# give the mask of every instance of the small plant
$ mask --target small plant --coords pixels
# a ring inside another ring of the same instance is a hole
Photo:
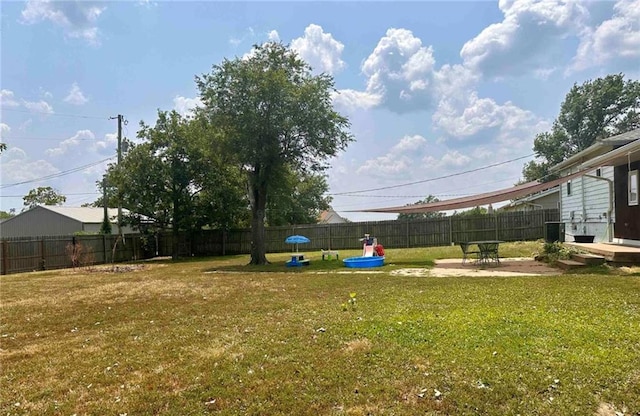
[[[68,256],[71,261],[72,265],[74,269],[80,266],[81,260],[83,253],[83,245],[74,241],[73,243],[68,243],[65,248]]]
[[[75,242],[71,242],[66,245],[65,250],[67,255],[71,261],[73,268],[84,267],[88,270],[91,270],[91,268],[95,262],[95,257],[92,251],[86,250],[84,246],[80,243]]]
[[[350,307],[352,311],[356,311],[356,293],[352,291],[349,295],[349,300],[345,303],[342,304],[343,311],[347,311]]]
[[[568,247],[559,242],[546,242],[543,247],[543,252],[538,256],[535,257],[542,261],[553,264],[559,260],[564,259],[570,259],[572,254],[576,253],[579,251],[571,247]]]

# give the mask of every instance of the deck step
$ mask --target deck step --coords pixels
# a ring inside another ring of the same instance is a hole
[[[564,270],[568,270],[575,269],[583,267],[586,267],[586,264],[577,261],[571,260],[558,260],[557,263],[560,268]]]
[[[576,261],[585,265],[591,266],[600,265],[605,262],[605,258],[601,256],[591,254],[581,253],[572,254],[571,259],[572,260]]]

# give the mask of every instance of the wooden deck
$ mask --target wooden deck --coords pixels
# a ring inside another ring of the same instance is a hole
[[[627,246],[609,243],[582,243],[566,242],[565,245],[575,247],[593,254],[596,254],[604,257],[607,262],[626,264],[640,264],[640,248],[638,247]]]

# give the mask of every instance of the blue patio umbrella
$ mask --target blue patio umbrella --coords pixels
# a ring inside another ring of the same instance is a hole
[[[285,243],[290,244],[295,244],[296,246],[296,253],[298,250],[298,244],[309,243],[310,239],[304,236],[300,235],[291,235],[293,236],[289,236],[285,239]]]

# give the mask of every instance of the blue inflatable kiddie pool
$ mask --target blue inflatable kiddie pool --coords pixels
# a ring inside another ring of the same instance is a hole
[[[349,268],[368,268],[379,267],[384,264],[384,256],[369,256],[365,257],[359,256],[361,257],[353,257],[347,258],[343,260],[344,265]]]

